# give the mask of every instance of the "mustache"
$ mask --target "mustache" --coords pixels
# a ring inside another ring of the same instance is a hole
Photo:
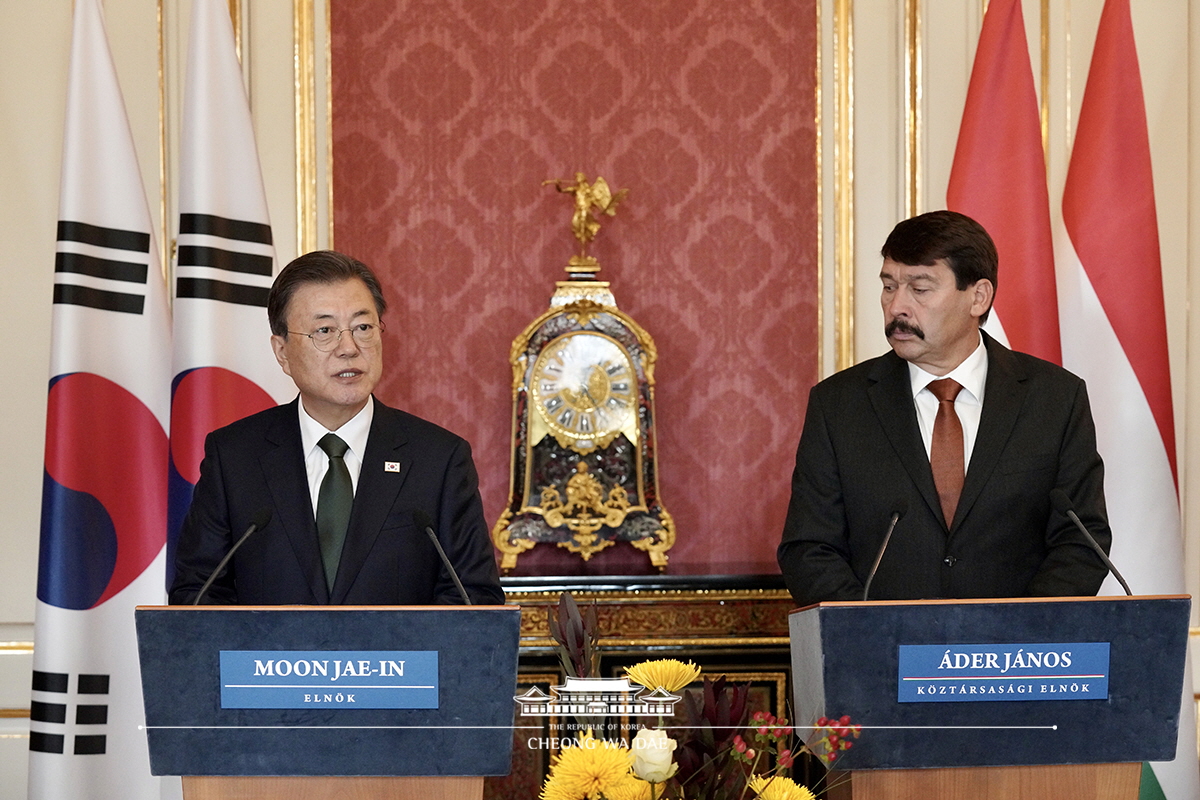
[[[885,337],[890,338],[897,332],[913,334],[924,341],[925,335],[922,329],[914,325],[903,319],[897,318],[888,323],[885,328]]]

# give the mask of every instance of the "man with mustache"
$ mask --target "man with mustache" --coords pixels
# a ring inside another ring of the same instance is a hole
[[[869,599],[896,599],[1095,595],[1107,573],[1105,565],[1064,514],[1052,508],[1051,493],[1065,491],[1079,517],[1106,550],[1111,544],[1103,494],[1103,466],[1096,449],[1094,426],[1083,380],[1055,365],[1006,348],[982,331],[996,292],[998,259],[994,243],[981,225],[960,213],[939,210],[898,223],[882,247],[882,307],[890,352],[833,375],[812,388],[792,481],[792,494],[778,558],[787,586],[797,604],[860,599],[894,514],[901,515],[870,584]]]

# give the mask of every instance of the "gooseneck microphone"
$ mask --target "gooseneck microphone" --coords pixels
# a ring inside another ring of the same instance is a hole
[[[427,512],[422,509],[414,509],[413,518],[417,526],[425,531],[429,537],[462,598],[464,605],[473,605],[457,573],[446,554],[437,537],[433,527],[433,520]]]
[[[1092,535],[1081,521],[1073,508],[1073,503],[1065,491],[1060,488],[1056,488],[1051,491],[1050,497],[1052,504],[1057,511],[1067,516],[1076,527],[1083,535],[1090,546],[1096,552],[1108,569],[1118,581],[1123,588],[1127,596],[1134,596],[1124,578]]]
[[[902,498],[892,506],[896,509],[892,514],[881,546],[875,558],[865,583],[862,599],[864,601],[868,600],[869,589],[881,562],[883,555],[887,548],[894,530],[899,520],[908,512],[908,502]]]
[[[249,526],[244,533],[218,564],[202,587],[191,605],[198,605],[216,578],[222,571],[236,552],[253,533],[266,527],[271,520],[273,512],[271,506],[264,506],[255,513]]]

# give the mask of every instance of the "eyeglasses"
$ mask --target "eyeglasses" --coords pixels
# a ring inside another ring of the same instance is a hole
[[[382,320],[379,324],[367,323],[360,323],[346,329],[340,329],[330,326],[323,326],[310,333],[287,331],[287,333],[308,337],[319,351],[328,352],[336,348],[340,342],[343,333],[349,331],[358,346],[368,348],[377,346],[381,340],[381,332],[385,329]]]

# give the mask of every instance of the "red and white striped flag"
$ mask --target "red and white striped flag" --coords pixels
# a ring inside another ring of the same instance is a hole
[[[1065,365],[1087,381],[1106,478],[1106,497],[1113,538],[1112,558],[1136,594],[1164,594],[1185,592],[1167,334],[1151,161],[1143,95],[1128,0],[1105,0],[1069,165],[1062,206],[1066,236],[1059,238],[1059,256]],[[1190,667],[1185,673],[1176,760],[1143,770],[1143,796],[1195,800],[1200,794],[1196,754],[1196,727]],[[1110,576],[1101,593],[1121,593]]]
[[[132,137],[109,49],[99,0],[76,0],[64,139],[53,304],[51,356],[30,720],[29,797],[38,800],[69,798],[159,798],[162,780],[150,776],[133,611],[136,605],[164,602],[164,550],[167,526],[167,420],[169,411],[170,327],[163,276]]]
[[[990,233],[998,248],[1000,266],[995,304],[985,329],[1012,348],[1061,364],[1061,358],[1050,212],[1037,100],[1031,69],[1020,0],[991,0],[985,16],[974,63],[947,192],[947,206],[980,222]]]
[[[236,54],[231,21],[226,0],[195,0],[192,9],[182,126],[179,233],[174,312],[174,380],[172,385],[170,506],[172,542],[190,502],[202,458],[204,438],[211,430],[295,396],[295,388],[273,358],[265,306],[275,269],[275,253],[249,107]]]

